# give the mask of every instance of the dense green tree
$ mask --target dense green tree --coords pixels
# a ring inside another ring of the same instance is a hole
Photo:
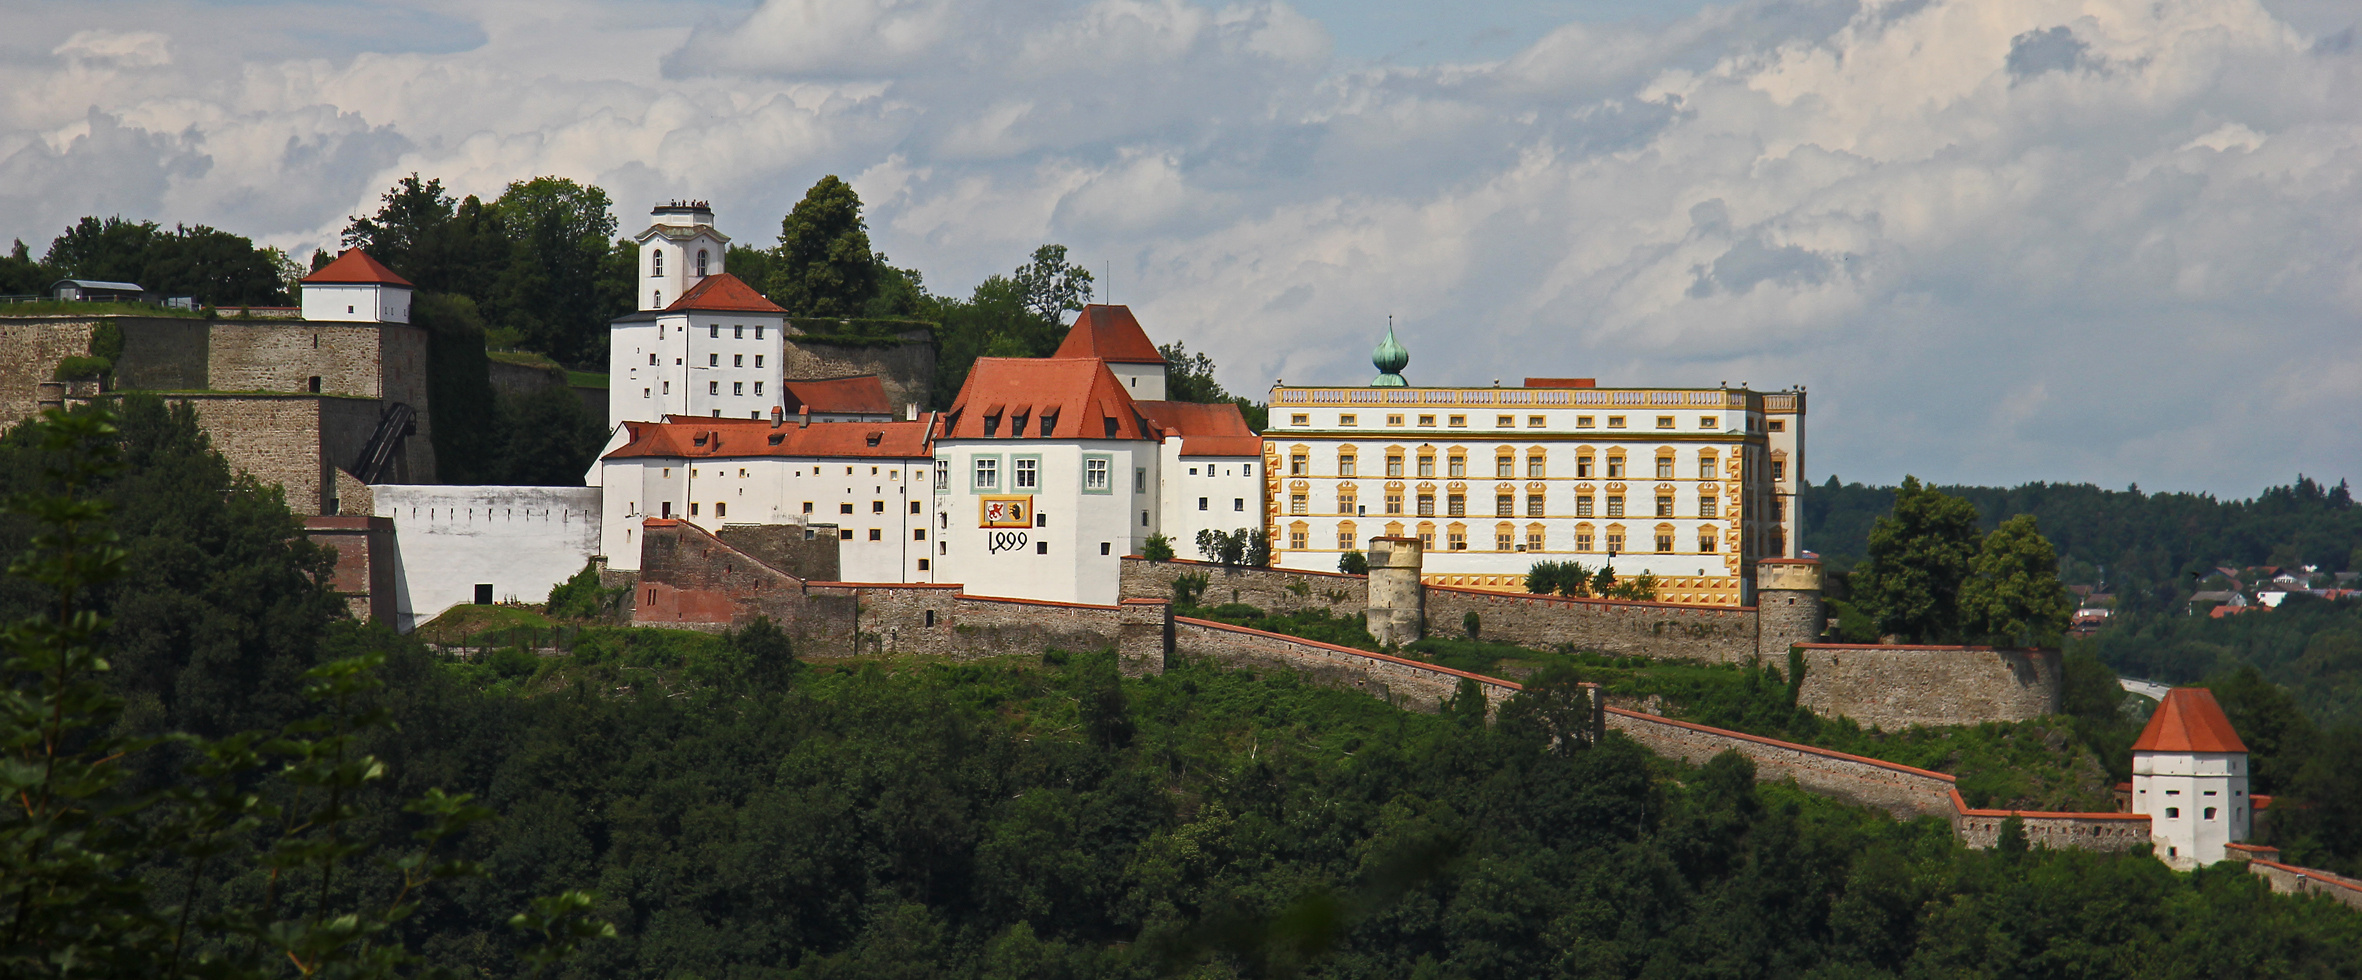
[[[1069,327],[1064,314],[1080,311],[1091,298],[1091,273],[1065,261],[1067,250],[1061,245],[1045,244],[1010,275],[993,275],[977,286],[966,301],[944,300],[934,304],[939,323],[935,394],[938,405],[947,406],[954,400],[976,357],[1045,357],[1055,352]]]
[[[32,258],[24,242],[20,239],[14,241],[8,254],[0,259],[0,295],[29,295],[46,293],[57,278],[40,262]]]
[[[248,238],[204,226],[177,226],[168,231],[154,223],[85,217],[54,240],[41,265],[56,278],[84,278],[136,282],[151,293],[193,297],[204,305],[279,304],[289,302],[275,251],[256,248]]]
[[[862,315],[878,288],[880,258],[872,251],[858,193],[836,175],[828,175],[819,180],[783,219],[767,294],[793,316],[824,317],[850,317]]]
[[[1977,640],[2021,647],[2057,647],[2074,608],[2064,586],[2058,581],[2056,553],[2049,541],[2040,534],[2035,516],[2020,515],[2005,521],[1984,539],[1970,567],[1970,576],[1961,588],[1959,602],[1963,636]]]
[[[1972,563],[1981,547],[1975,507],[1907,477],[1896,492],[1892,514],[1879,518],[1870,530],[1867,550],[1868,566],[1854,576],[1855,595],[1874,613],[1881,631],[1899,636],[1909,643],[1945,642],[1959,634],[1961,589],[1970,576]]]
[[[420,292],[414,295],[411,320],[428,333],[429,397],[434,416],[430,432],[438,479],[448,484],[494,484],[503,465],[500,456],[508,448],[502,436],[499,407],[489,379],[489,361],[485,347],[486,326],[474,300],[460,295]]]
[[[501,482],[516,485],[557,486],[580,486],[608,435],[603,421],[592,418],[578,394],[569,387],[551,385],[514,395],[499,395],[499,422],[506,444],[498,469]]]
[[[486,311],[491,322],[521,332],[526,347],[569,365],[604,367],[610,313],[601,301],[599,285],[606,268],[617,224],[605,191],[564,178],[545,176],[511,183],[493,206],[509,239],[509,254],[501,276],[494,283]]]

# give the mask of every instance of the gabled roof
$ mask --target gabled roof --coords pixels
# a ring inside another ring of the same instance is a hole
[[[411,287],[411,283],[358,248],[345,250],[338,258],[300,281],[305,284],[375,284]]]
[[[807,406],[813,414],[878,414],[891,415],[895,412],[877,375],[860,375],[840,378],[812,380],[788,380],[781,384],[785,391],[784,410],[791,417]]]
[[[1041,438],[1041,419],[1054,416],[1053,438],[1141,440],[1158,438],[1158,431],[1141,418],[1131,398],[1102,361],[1095,358],[977,358],[943,423],[941,438]],[[1023,436],[1014,434],[1018,418],[1026,420]],[[986,434],[986,419],[996,420],[992,434]]]
[[[767,421],[668,416],[664,422],[624,422],[630,437],[624,445],[602,458],[736,458],[765,457],[924,458],[931,455],[926,422],[831,423],[802,426],[790,421],[775,427]]]
[[[62,279],[53,284],[52,289],[69,285],[81,288],[133,292],[143,292],[143,287],[136,283],[79,279]]]
[[[1056,358],[1097,358],[1114,363],[1166,363],[1127,306],[1092,304],[1084,307],[1061,345],[1052,356]]]
[[[734,275],[726,272],[705,277],[686,291],[666,308],[666,312],[740,312],[774,314],[785,314],[785,310],[767,299]]]
[[[2180,687],[2169,690],[2132,747],[2133,752],[2244,753],[2248,751],[2209,689]]]
[[[1249,427],[1238,407],[1231,403],[1198,403],[1174,401],[1137,401],[1134,407],[1169,436],[1178,435],[1182,438],[1181,456],[1261,457],[1263,439]]]

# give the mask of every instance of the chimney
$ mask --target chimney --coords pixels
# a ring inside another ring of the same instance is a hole
[[[917,421],[917,407],[915,402],[907,403],[905,421]]]
[[[810,424],[810,409],[808,403],[800,407],[799,414],[799,428],[807,428]]]
[[[771,409],[770,414],[770,423],[772,428],[777,429],[783,424],[783,407],[774,405]]]

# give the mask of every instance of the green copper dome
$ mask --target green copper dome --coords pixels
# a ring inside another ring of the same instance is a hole
[[[1408,384],[1399,372],[1409,363],[1409,353],[1396,339],[1390,322],[1385,339],[1375,349],[1372,356],[1372,363],[1380,372],[1370,385],[1381,387],[1402,387]]]

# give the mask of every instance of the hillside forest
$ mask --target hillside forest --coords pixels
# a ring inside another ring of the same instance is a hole
[[[1032,978],[1427,977],[2342,976],[2362,962],[2362,915],[2324,900],[2277,897],[2234,865],[2179,875],[2148,856],[2034,849],[2012,830],[1996,850],[1969,851],[1937,820],[1902,821],[1762,782],[1736,754],[1693,768],[1655,758],[1615,733],[1593,742],[1566,729],[1571,673],[1540,674],[1490,722],[1472,688],[1431,716],[1276,674],[1183,665],[1159,678],[1121,679],[1107,651],[1048,651],[961,664],[886,657],[809,664],[766,622],[724,635],[603,627],[594,618],[461,651],[349,621],[319,580],[328,555],[304,539],[276,491],[231,473],[185,409],[134,396],[21,425],[0,439],[0,549],[23,556],[0,583],[9,702],[0,724],[11,806],[0,809],[0,973],[29,977],[467,976]],[[1748,672],[1725,709],[1755,718],[1782,702],[1775,673]]]

